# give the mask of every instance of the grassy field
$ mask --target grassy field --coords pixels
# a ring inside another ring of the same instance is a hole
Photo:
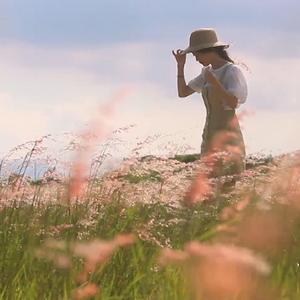
[[[25,201],[22,188],[17,195],[11,192],[11,186],[3,185],[2,191],[0,218],[0,299],[121,299],[125,300],[150,299],[186,300],[199,299],[300,299],[299,265],[300,261],[300,214],[298,210],[299,192],[296,179],[286,176],[292,173],[293,168],[272,181],[286,184],[278,189],[274,190],[269,200],[263,199],[252,186],[245,192],[238,194],[219,194],[208,202],[195,204],[191,206],[175,206],[157,201],[152,203],[135,202],[130,204],[123,200],[130,196],[118,191],[114,192],[108,201],[102,199],[101,193],[81,201],[66,202],[59,192],[54,202],[43,201],[44,194],[48,187],[39,183],[31,183],[30,190],[34,197]],[[283,198],[289,201],[284,203]]]
[[[55,261],[37,257],[34,252],[49,238],[70,243],[75,240],[86,240],[98,238],[109,240],[119,233],[135,232],[139,238],[136,243],[129,248],[119,250],[104,268],[94,273],[91,280],[101,286],[101,299],[186,299],[186,291],[182,274],[175,268],[171,267],[164,270],[158,270],[157,257],[162,246],[169,246],[180,248],[188,241],[192,239],[207,240],[213,233],[212,228],[217,224],[218,214],[227,201],[221,201],[217,204],[202,207],[181,209],[169,207],[165,204],[145,204],[137,203],[128,208],[116,197],[106,204],[94,203],[73,204],[71,208],[61,205],[38,205],[22,204],[4,208],[1,212],[1,299],[69,299],[71,291],[77,286],[74,274],[80,271],[81,265],[79,260],[75,261],[72,268],[63,268],[56,266]],[[67,254],[67,249],[62,251]]]

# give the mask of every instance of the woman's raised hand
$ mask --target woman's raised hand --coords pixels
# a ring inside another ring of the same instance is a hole
[[[184,51],[180,49],[179,48],[175,54],[174,50],[172,50],[172,52],[176,60],[178,65],[184,65],[186,61],[186,53],[181,53]]]

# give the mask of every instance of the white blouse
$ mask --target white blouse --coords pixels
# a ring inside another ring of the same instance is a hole
[[[219,79],[223,71],[223,68],[229,64],[228,69],[223,79],[224,87],[226,90],[230,92],[238,98],[237,108],[243,103],[245,102],[248,94],[247,83],[246,79],[241,68],[237,65],[227,61],[224,65],[219,68],[213,69],[211,65],[203,66],[201,74],[189,81],[187,85],[196,92],[201,93],[203,87],[210,83],[204,81],[204,74],[207,69],[210,71]],[[224,109],[228,109],[231,110],[232,108],[225,104],[225,100],[223,103]]]

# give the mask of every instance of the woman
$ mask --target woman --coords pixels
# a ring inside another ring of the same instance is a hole
[[[202,28],[193,32],[190,37],[190,45],[184,50],[177,49],[177,53],[172,52],[177,61],[178,78],[177,81],[179,97],[186,97],[195,92],[201,93],[206,109],[206,120],[202,135],[201,153],[201,157],[210,155],[215,153],[226,153],[227,156],[217,160],[212,176],[225,175],[240,173],[245,170],[245,158],[246,154],[243,136],[239,124],[235,111],[240,105],[246,101],[247,95],[247,83],[242,71],[228,55],[225,49],[229,47],[229,44],[218,41],[217,34],[213,28]],[[197,61],[203,65],[201,74],[191,80],[186,84],[184,76],[184,68],[186,60],[186,53],[192,53]]]

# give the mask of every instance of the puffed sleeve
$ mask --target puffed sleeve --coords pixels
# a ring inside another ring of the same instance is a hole
[[[225,87],[228,92],[230,92],[238,98],[237,109],[243,102],[244,104],[247,98],[248,92],[247,82],[245,77],[242,71],[239,66],[233,64],[226,75]]]
[[[189,81],[187,85],[196,92],[201,93],[203,85],[204,85],[204,66],[202,69],[202,72],[197,76],[191,80]]]

